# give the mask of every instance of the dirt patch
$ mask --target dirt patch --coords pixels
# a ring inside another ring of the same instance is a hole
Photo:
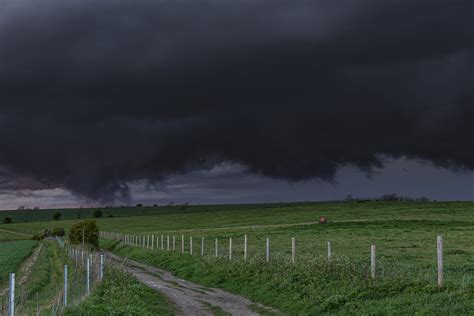
[[[255,307],[264,314],[281,314],[273,309],[240,296],[226,292],[220,289],[208,288],[176,277],[167,271],[153,267],[128,259],[124,259],[109,252],[106,253],[107,258],[116,263],[119,268],[135,276],[137,280],[149,287],[158,291],[165,295],[171,301],[175,304],[179,314],[184,315],[212,315],[216,314],[247,315],[259,315]],[[220,310],[220,314],[215,312]]]

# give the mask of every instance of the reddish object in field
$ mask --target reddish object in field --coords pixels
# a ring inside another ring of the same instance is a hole
[[[319,218],[319,224],[327,224],[328,222],[326,217],[322,216]]]

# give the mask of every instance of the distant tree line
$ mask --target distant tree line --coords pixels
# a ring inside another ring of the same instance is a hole
[[[399,195],[395,193],[391,193],[389,194],[383,194],[382,196],[369,198],[365,198],[355,197],[352,195],[348,195],[344,200],[344,201],[353,202],[368,202],[372,201],[389,202],[428,202],[432,201],[427,197],[423,197],[425,196],[414,198],[412,197]]]

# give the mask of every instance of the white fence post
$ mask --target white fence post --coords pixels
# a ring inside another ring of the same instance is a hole
[[[167,251],[171,250],[170,249],[170,237],[171,236],[167,235]]]
[[[248,241],[247,239],[247,235],[245,235],[244,238],[244,261],[248,260],[247,259],[247,245]]]
[[[8,315],[10,316],[14,316],[15,314],[15,273],[10,273],[9,278],[9,304]]]
[[[232,238],[229,238],[229,261],[233,260],[232,259]]]
[[[268,263],[270,260],[270,242],[269,238],[266,238],[266,262]]]
[[[332,246],[331,241],[328,241],[327,244],[327,251],[328,261],[330,261],[332,257]]]
[[[67,307],[68,297],[68,266],[66,265],[64,265],[64,286],[63,303],[64,307]]]
[[[90,293],[90,260],[91,259],[87,258],[86,265],[86,292],[88,296]]]
[[[442,236],[438,235],[437,238],[437,251],[438,279],[438,286],[441,287],[443,286],[443,240]]]
[[[372,244],[371,247],[371,275],[372,279],[375,279],[376,277],[376,248],[375,244]]]
[[[176,239],[174,235],[172,238],[172,250],[175,251],[176,245]]]
[[[151,241],[151,250],[154,250],[154,243],[155,237],[154,239],[154,234],[152,234]]]
[[[164,237],[162,233],[161,236],[161,250],[164,250]]]
[[[184,235],[181,235],[181,252],[184,253],[184,247],[185,249],[184,242]]]
[[[218,238],[216,238],[215,241],[215,256],[218,257]]]
[[[291,260],[293,264],[295,263],[296,249],[296,244],[295,237],[292,237],[291,240]]]
[[[100,279],[102,282],[104,275],[104,256],[102,253],[100,256]]]
[[[205,246],[204,242],[204,238],[202,238],[201,243],[201,256],[204,256],[204,246]]]
[[[191,236],[189,241],[190,251],[190,255],[193,255],[193,239]]]

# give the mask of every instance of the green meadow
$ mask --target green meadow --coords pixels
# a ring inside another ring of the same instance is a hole
[[[209,286],[223,288],[276,308],[287,314],[377,314],[421,315],[474,314],[474,202],[327,202],[323,203],[289,203],[253,205],[185,206],[105,209],[102,218],[96,219],[101,231],[157,237],[161,248],[161,235],[163,235],[165,250],[153,250],[119,245],[107,240],[102,240],[102,247],[110,249],[118,254],[169,270],[180,277]],[[0,229],[26,234],[36,234],[45,228],[68,227],[80,220],[76,218],[56,221],[50,220],[44,222],[27,219],[29,223],[2,224]],[[440,289],[436,284],[436,235],[444,236],[444,271],[445,285]],[[373,243],[377,248],[377,276],[374,281],[370,276],[370,247]],[[291,237],[296,239],[296,263],[291,262]],[[248,236],[248,261],[243,260],[244,235]],[[267,237],[270,241],[270,263],[265,261],[265,246]],[[332,243],[333,256],[330,262],[327,258],[327,241]],[[168,235],[171,249],[174,236],[176,251],[166,251]],[[319,216],[327,216],[329,224],[318,224]],[[232,238],[232,260],[229,260],[229,238]],[[216,238],[218,242],[218,258],[214,257]],[[193,241],[193,256],[190,255],[190,237]],[[204,242],[204,256],[201,256],[202,239]],[[184,255],[180,252],[184,236]],[[75,218],[68,215],[63,218]]]

